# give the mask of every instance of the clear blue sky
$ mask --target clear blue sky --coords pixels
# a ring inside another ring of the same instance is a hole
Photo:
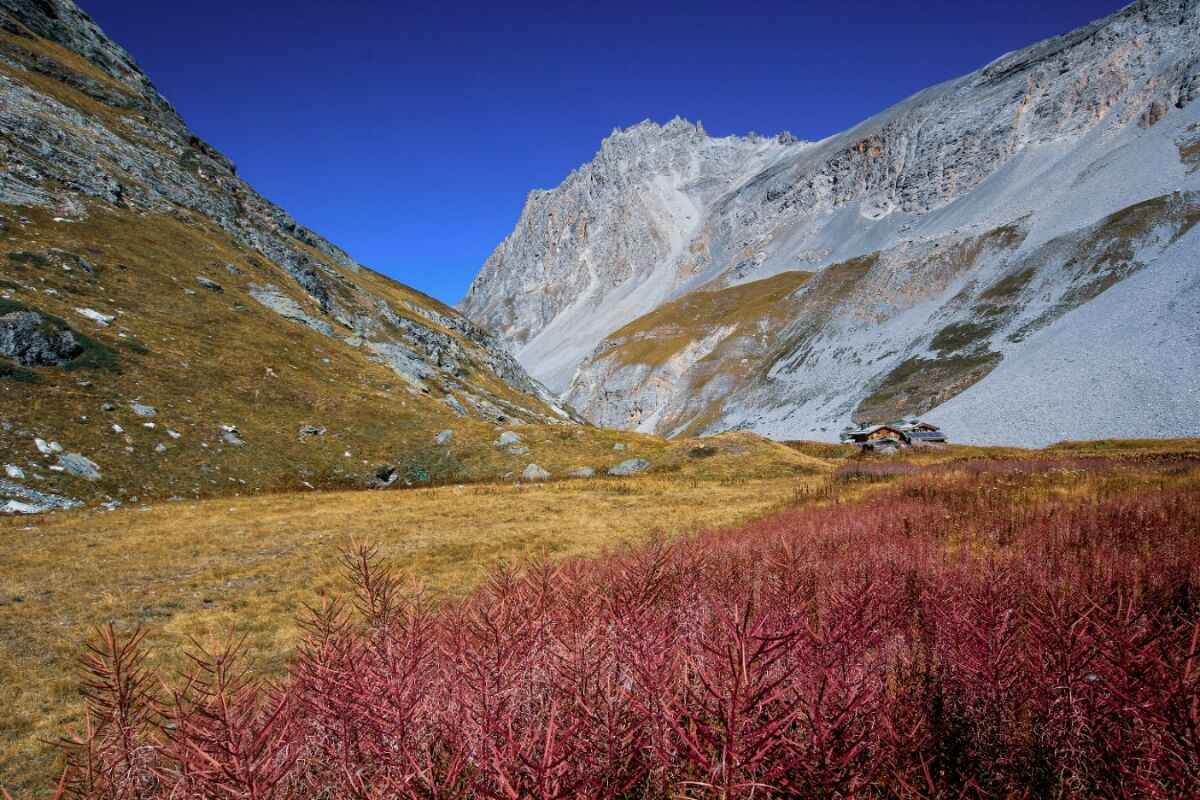
[[[971,71],[1007,52],[1106,15],[1126,4],[1121,0],[1046,0],[794,2],[504,2],[373,0],[207,0],[201,1],[79,0],[81,6],[137,59],[197,133],[229,156],[258,190],[367,265],[450,303],[459,300],[485,258],[514,226],[528,190],[555,186],[573,169],[590,158],[609,131],[649,118],[663,123],[676,115],[702,121],[711,135],[789,130],[803,139],[818,139],[840,131],[927,86]]]

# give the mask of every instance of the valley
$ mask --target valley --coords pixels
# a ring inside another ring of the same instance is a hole
[[[557,188],[530,190],[519,218],[455,306],[372,270],[258,192],[227,157],[193,131],[137,62],[72,0],[0,0],[0,795],[7,800],[196,800],[580,798],[1195,797],[1200,790],[1200,312],[1200,1],[1145,0],[922,91],[846,130],[810,143],[790,134],[712,136],[698,120],[618,126]],[[454,219],[420,269],[430,277],[452,262],[470,213],[524,150],[488,127],[503,119],[471,106],[473,143],[489,161],[451,203],[400,185],[375,186],[379,229]],[[329,137],[379,158],[462,176],[437,159],[433,120],[388,117],[443,73],[415,57],[361,116],[339,117]],[[352,88],[346,73],[402,48],[391,40],[319,70],[338,96],[304,91],[305,112],[322,117]],[[378,113],[398,142],[411,123],[423,138],[419,151],[347,140]],[[316,183],[337,154],[323,151],[295,181]],[[344,21],[298,5],[290,24]],[[530,104],[549,107],[540,63]],[[260,87],[274,101],[306,78]],[[292,49],[273,24],[254,35]],[[180,12],[168,4],[125,19]]]

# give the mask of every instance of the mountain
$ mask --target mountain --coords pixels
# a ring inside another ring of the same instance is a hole
[[[748,429],[776,437],[833,438],[844,425],[918,414],[944,425],[956,441],[1040,445],[1066,438],[1184,435],[1200,433],[1200,276],[1194,255],[1200,250],[1200,102],[1200,4],[1195,0],[1146,0],[1070,33],[1002,57],[974,73],[928,89],[843,133],[815,143],[781,137],[710,138],[698,124],[646,122],[607,137],[596,157],[551,191],[532,192],[516,228],[487,261],[459,308],[503,339],[527,369],[595,423],[669,435]]]
[[[496,424],[570,425],[580,422],[521,368],[490,334],[439,302],[370,271],[254,191],[229,160],[194,135],[133,60],[69,0],[0,0],[0,464],[0,507],[22,510],[74,504],[75,500],[202,495],[369,482],[381,463],[420,480],[487,476],[525,467],[471,456],[471,443],[491,452]],[[453,428],[451,444],[433,434]]]

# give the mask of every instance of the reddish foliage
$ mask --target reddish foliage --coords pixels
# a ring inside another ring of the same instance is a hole
[[[855,503],[797,509],[741,528],[654,544],[594,561],[536,565],[521,572],[501,570],[471,599],[432,605],[364,547],[347,557],[354,595],[309,612],[305,641],[287,677],[274,686],[249,677],[235,645],[210,646],[195,657],[196,673],[168,702],[154,693],[140,663],[140,633],[125,642],[109,632],[88,661],[89,731],[69,748],[72,767],[67,792],[81,798],[321,798],[812,797],[1186,797],[1200,790],[1200,512],[1194,492],[1160,485],[1135,491],[1033,491],[1036,475],[1007,467],[942,473],[926,469]]]

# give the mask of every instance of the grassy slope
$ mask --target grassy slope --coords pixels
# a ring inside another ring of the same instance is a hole
[[[756,281],[715,289],[701,289],[669,302],[631,322],[607,338],[606,347],[599,358],[616,370],[637,364],[658,368],[691,345],[719,331],[722,335],[713,350],[688,368],[687,384],[682,393],[688,400],[659,421],[658,432],[669,433],[683,426],[683,435],[694,435],[719,416],[725,398],[734,395],[737,387],[770,366],[763,360],[774,344],[770,336],[796,315],[795,293],[811,279],[812,272],[790,271]]]

